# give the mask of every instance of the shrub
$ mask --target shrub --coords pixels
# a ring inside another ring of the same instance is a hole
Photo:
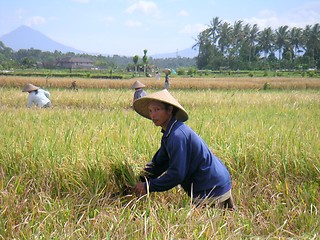
[[[270,89],[270,83],[266,82],[265,81],[263,88],[263,90],[267,90]]]
[[[177,71],[177,75],[182,76],[180,75],[185,75],[186,73],[185,69],[183,68],[178,68]]]

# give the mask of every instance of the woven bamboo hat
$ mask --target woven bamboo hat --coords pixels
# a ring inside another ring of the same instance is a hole
[[[133,106],[134,109],[137,113],[146,118],[151,119],[149,115],[148,105],[153,101],[158,101],[169,104],[177,108],[178,110],[175,117],[179,120],[184,122],[184,121],[188,120],[188,115],[186,111],[174,97],[165,89],[164,90],[157,92],[149,94],[134,101]]]
[[[137,81],[132,85],[131,89],[132,87],[132,89],[143,88],[147,86],[145,85],[139,81]]]
[[[40,89],[40,88],[32,84],[26,84],[23,89],[22,92],[28,92],[35,91],[39,89]]]

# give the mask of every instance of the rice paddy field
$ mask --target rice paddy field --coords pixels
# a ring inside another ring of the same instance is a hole
[[[169,91],[187,110],[190,118],[186,123],[204,139],[215,154],[222,159],[230,171],[233,181],[233,195],[237,208],[233,212],[206,207],[196,208],[179,186],[167,192],[150,194],[140,198],[122,191],[124,186],[136,181],[136,177],[160,146],[161,132],[151,121],[143,118],[131,109],[133,90],[129,87],[137,80],[146,84],[148,93],[161,90],[163,83],[151,79],[110,80],[91,80],[77,79],[78,91],[70,91],[72,79],[55,79],[12,77],[0,77],[0,239],[320,239],[320,79],[283,79],[279,78],[219,79],[172,79]],[[32,83],[50,91],[53,105],[51,109],[26,108],[27,94],[20,91],[25,83]]]

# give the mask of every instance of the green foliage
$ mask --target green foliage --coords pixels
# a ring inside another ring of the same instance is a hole
[[[187,74],[190,76],[194,76],[196,73],[196,68],[195,68],[189,67],[191,68],[188,68]]]
[[[315,76],[315,72],[313,71],[309,71],[307,73],[309,78],[310,77],[314,77]]]
[[[260,30],[258,25],[245,24],[241,21],[236,21],[232,24],[224,22],[217,17],[215,17],[204,31],[199,33],[195,47],[199,47],[199,53],[197,59],[197,67],[201,70],[208,69],[217,70],[226,67],[232,70],[249,70],[256,69],[260,70],[267,69],[299,69],[300,64],[308,66],[303,69],[320,67],[319,55],[320,45],[319,45],[320,31],[319,22],[312,25],[307,25],[304,29],[296,27],[281,26],[276,29],[269,27]],[[276,57],[276,52],[280,53]]]
[[[133,61],[135,65],[138,63],[139,57],[140,56],[136,55],[133,57]]]
[[[57,62],[61,59],[67,57],[84,57],[92,60],[94,64],[95,68],[102,70],[110,68],[116,68],[124,70],[130,69],[130,64],[131,66],[133,60],[135,67],[138,63],[139,57],[138,55],[131,57],[115,55],[111,56],[96,55],[68,53],[64,53],[57,51],[51,52],[30,48],[32,49],[22,49],[15,52],[10,48],[6,47],[0,40],[0,69],[15,69],[15,70],[23,68],[24,69],[28,68],[39,69],[43,68],[48,69],[57,69]],[[170,68],[187,67],[195,65],[195,59],[185,58],[157,59],[152,59],[152,57],[147,58],[146,54],[143,59],[143,64],[146,60],[148,64],[155,65],[159,68],[166,68],[170,65]]]
[[[8,72],[4,72],[0,73],[0,75],[11,76],[35,77],[50,77],[55,78],[53,77],[66,78],[82,78],[103,79],[117,79],[130,78],[128,74],[120,72],[116,72],[118,74],[114,74],[115,70],[111,69],[105,71],[101,71],[79,70],[74,70],[70,73],[69,71],[63,70],[50,71],[44,70],[33,70],[27,69],[29,70],[17,70]]]
[[[265,83],[263,87],[263,90],[269,90],[270,88],[270,83],[266,82]]]
[[[179,76],[182,76],[186,74],[186,70],[183,68],[178,68],[177,71],[176,71]]]

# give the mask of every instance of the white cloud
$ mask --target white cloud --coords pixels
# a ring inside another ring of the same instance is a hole
[[[313,25],[320,22],[320,3],[319,1],[317,2],[313,2],[307,3],[301,7],[299,8],[290,9],[290,11],[286,14],[285,18],[289,21],[287,21],[287,25],[291,26],[304,27],[307,25]]]
[[[125,10],[125,12],[131,14],[137,12],[141,12],[145,14],[153,14],[158,15],[158,11],[159,12],[157,4],[151,1],[140,1],[132,5]]]
[[[258,13],[258,16],[249,18],[247,18],[243,21],[246,23],[250,23],[251,25],[255,24],[259,25],[258,26],[261,30],[265,28],[270,27],[275,28],[280,25],[280,20],[277,15],[274,11],[267,10],[263,10]]]
[[[177,14],[180,16],[184,16],[182,17],[189,16],[189,13],[187,11],[183,10],[182,10]]]
[[[203,31],[207,28],[207,26],[203,24],[196,24],[190,25],[191,24],[187,25],[182,29],[178,32],[182,33],[193,34],[197,34]]]
[[[125,25],[125,26],[130,27],[138,27],[142,26],[142,23],[140,21],[136,21],[130,20],[126,22]]]
[[[27,18],[25,22],[26,25],[30,27],[33,26],[44,25],[46,23],[46,19],[40,16],[32,16],[34,17]]]
[[[260,12],[257,16],[245,19],[245,22],[252,24],[257,24],[261,30],[268,27],[275,28],[279,28],[277,27],[287,25],[290,27],[304,27],[307,25],[313,25],[320,22],[320,2],[311,2],[313,3],[308,3],[297,8],[289,9],[285,12],[278,14],[272,11],[265,10]]]
[[[278,18],[277,17],[261,18],[257,17],[253,17],[244,20],[245,23],[248,23],[252,25],[257,24],[257,25],[259,28],[261,30],[265,28],[272,27],[270,28],[275,28],[279,26],[279,22],[280,22]]]

